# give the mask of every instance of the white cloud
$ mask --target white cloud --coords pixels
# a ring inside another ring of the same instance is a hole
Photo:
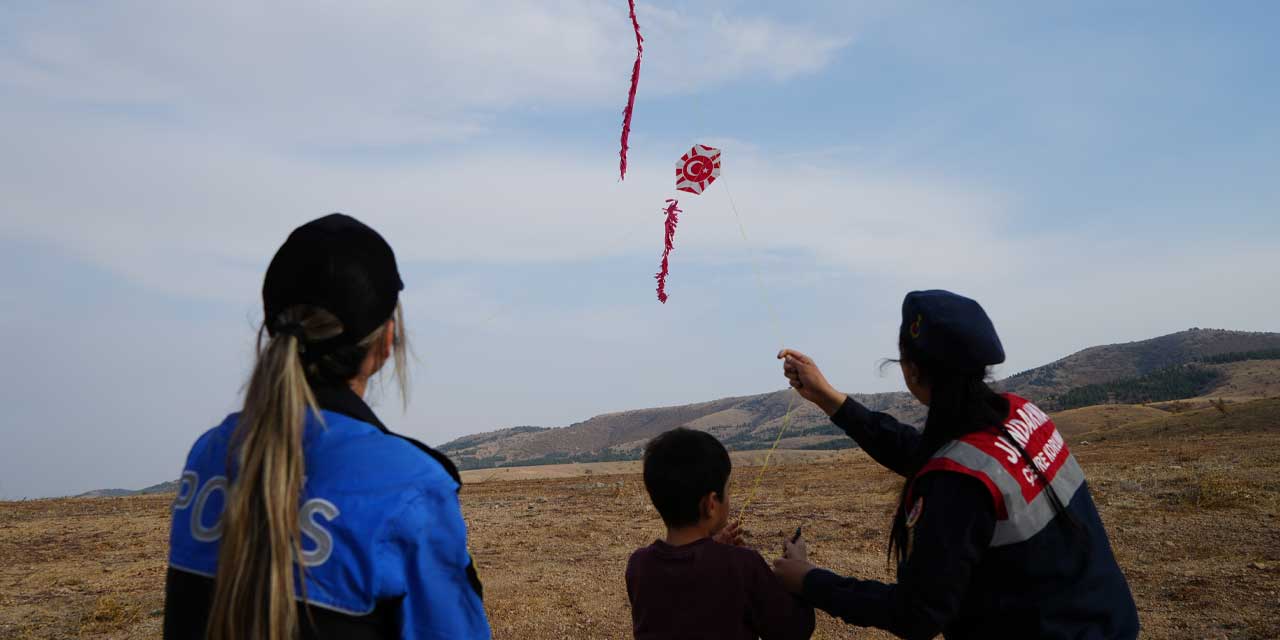
[[[515,107],[621,105],[635,52],[626,3],[579,0],[551,3],[515,0],[480,0],[468,2],[300,3],[267,6],[249,2],[189,3],[117,3],[80,7],[50,5],[31,15],[16,14],[0,31],[12,41],[0,54],[0,88],[52,102],[164,115],[188,126],[257,141],[269,140],[310,147],[410,145],[472,135],[495,125],[496,114]],[[707,14],[685,5],[669,10],[645,4],[639,10],[648,48],[641,82],[645,96],[698,90],[710,84],[761,73],[778,80],[819,70],[849,40],[762,18]]]
[[[763,18],[730,16],[716,12],[709,16],[643,6],[647,16],[641,27],[645,37],[646,76],[652,72],[653,80],[646,83],[646,90],[669,91],[695,91],[721,81],[762,73],[776,81],[815,72],[829,64],[837,53],[853,40],[849,35],[829,35]]]
[[[658,250],[663,199],[674,195],[669,158],[636,157],[627,182],[616,182],[611,148],[589,157],[558,150],[483,149],[421,163],[390,166],[338,166],[258,153],[252,146],[138,126],[113,128],[67,127],[57,133],[8,130],[5,143],[26,153],[0,158],[0,181],[10,213],[0,220],[0,234],[43,241],[161,291],[234,300],[255,284],[275,247],[294,225],[329,211],[342,210],[366,219],[391,237],[402,259],[470,263],[507,263],[563,261]],[[685,214],[677,234],[682,259],[748,260],[729,198],[732,193],[754,251],[796,251],[814,254],[827,264],[874,273],[932,273],[945,263],[948,270],[968,273],[989,270],[1018,251],[1018,245],[996,233],[1004,207],[1000,193],[929,177],[866,174],[855,169],[790,165],[756,149],[726,146],[724,178],[701,196],[679,194]]]

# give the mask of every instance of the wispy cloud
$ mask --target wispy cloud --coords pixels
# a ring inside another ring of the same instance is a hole
[[[253,147],[142,127],[105,129],[66,128],[55,136],[43,131],[9,131],[8,141],[27,153],[0,159],[0,182],[13,213],[0,222],[0,233],[49,243],[159,290],[198,296],[235,297],[259,272],[276,244],[294,225],[335,208],[366,217],[395,239],[400,255],[407,260],[507,264],[531,261],[573,261],[652,250],[663,197],[674,195],[669,158],[645,158],[624,184],[613,179],[612,164],[555,149],[534,153],[520,150],[484,149],[429,161],[393,166],[337,166],[257,153]],[[803,166],[781,162],[758,150],[728,146],[724,179],[703,197],[684,196],[686,215],[678,236],[684,254],[694,256],[742,249],[731,194],[754,245],[763,250],[812,252],[825,262],[872,272],[928,273],[944,261],[954,270],[982,270],[994,267],[993,247],[1007,257],[1017,246],[994,233],[1003,211],[1002,196],[985,188],[926,177],[868,174],[853,168]],[[920,249],[918,256],[900,251],[907,243]]]
[[[259,142],[268,140],[306,146],[406,145],[453,139],[487,130],[494,114],[515,108],[571,106],[578,108],[620,100],[634,51],[625,3],[578,0],[547,4],[520,0],[483,0],[458,3],[393,2],[378,5],[294,3],[269,9],[255,3],[163,4],[128,2],[91,6],[47,5],[13,14],[0,31],[9,43],[0,50],[0,90],[50,106],[87,105],[165,113],[183,125]],[[646,96],[705,89],[707,85],[757,74],[782,79],[819,70],[849,39],[763,18],[707,14],[692,6],[667,9],[642,4],[646,36],[652,43],[643,74]]]

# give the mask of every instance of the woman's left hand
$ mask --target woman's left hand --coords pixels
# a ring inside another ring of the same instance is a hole
[[[797,595],[802,594],[804,578],[809,572],[817,567],[806,560],[793,559],[785,557],[780,557],[773,562],[773,571],[775,575],[789,592]]]
[[[784,360],[784,374],[791,386],[797,390],[802,397],[818,406],[829,416],[834,415],[848,397],[832,387],[816,364],[813,359],[802,353],[789,349],[784,349],[778,353],[777,358]]]

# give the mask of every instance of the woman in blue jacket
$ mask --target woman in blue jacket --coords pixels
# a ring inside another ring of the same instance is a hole
[[[488,638],[490,634],[481,599],[481,586],[470,559],[458,497],[459,473],[445,456],[413,440],[390,432],[362,399],[370,378],[393,359],[398,377],[403,373],[405,346],[399,293],[403,288],[392,249],[378,233],[351,217],[334,213],[297,228],[272,259],[263,284],[264,323],[243,409],[200,437],[189,454],[173,510],[164,631],[165,638],[262,639],[325,638]]]

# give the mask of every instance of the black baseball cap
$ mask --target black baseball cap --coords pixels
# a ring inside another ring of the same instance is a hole
[[[943,365],[958,369],[970,369],[998,364],[1005,361],[1005,353],[992,321],[980,305],[975,300],[944,290],[929,290],[908,292],[903,302],[901,333],[916,349]]]
[[[375,230],[348,215],[334,213],[306,223],[294,230],[276,253],[267,270],[262,289],[265,324],[271,336],[282,328],[281,314],[294,305],[311,305],[324,309],[338,318],[343,326],[343,332],[316,345],[328,348],[356,344],[391,318],[403,287],[392,248]]]

